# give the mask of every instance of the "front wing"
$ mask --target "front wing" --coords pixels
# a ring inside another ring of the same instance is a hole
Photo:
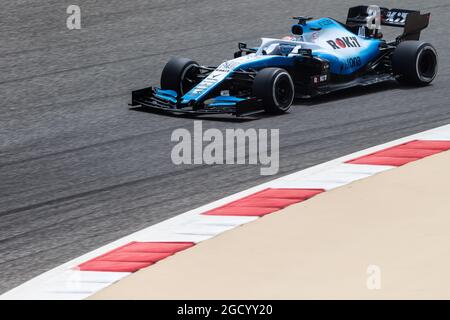
[[[177,97],[159,93],[164,90],[152,87],[148,87],[139,90],[133,91],[130,106],[140,106],[152,110],[167,112],[172,113],[198,115],[231,114],[237,116],[246,116],[256,114],[264,111],[262,100],[250,97],[245,99],[241,99],[232,103],[219,100],[218,102],[210,104],[198,103],[193,102],[186,104],[182,104]]]

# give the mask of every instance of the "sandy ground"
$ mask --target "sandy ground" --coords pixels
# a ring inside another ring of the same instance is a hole
[[[333,299],[379,299],[450,298],[450,168],[450,152],[445,152],[322,194],[314,198],[225,233],[134,274],[94,295],[92,299],[310,299],[314,298]]]

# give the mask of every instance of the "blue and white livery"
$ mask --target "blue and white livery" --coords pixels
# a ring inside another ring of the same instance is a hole
[[[132,92],[132,104],[175,113],[206,114],[229,113],[238,116],[247,115],[263,111],[274,113],[284,113],[289,109],[295,98],[308,98],[346,88],[396,80],[418,85],[430,84],[436,75],[438,62],[436,51],[432,45],[419,41],[421,31],[428,26],[430,14],[422,14],[418,11],[399,9],[388,9],[372,5],[351,7],[345,24],[331,18],[296,17],[297,23],[292,26],[292,35],[280,39],[262,38],[258,48],[248,48],[246,44],[240,43],[234,59],[225,61],[214,67],[201,66],[193,60],[182,58],[174,58],[169,61],[162,72],[160,89],[149,87]],[[386,41],[381,31],[381,26],[402,27],[404,32],[393,41]]]

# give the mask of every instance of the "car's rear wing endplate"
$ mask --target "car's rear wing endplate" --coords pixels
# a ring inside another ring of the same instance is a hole
[[[404,28],[404,33],[399,37],[403,40],[419,40],[421,31],[429,26],[430,13],[423,14],[419,11],[415,10],[397,9],[390,9],[382,7],[380,8],[381,14],[381,25],[395,27],[400,27]],[[368,16],[368,6],[357,6],[349,9],[346,24],[349,26],[362,26],[366,25]]]

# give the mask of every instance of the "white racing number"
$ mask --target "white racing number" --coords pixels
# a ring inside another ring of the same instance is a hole
[[[408,13],[407,12],[397,11],[393,10],[395,11],[390,11],[387,13],[386,22],[392,23],[395,24],[405,24]]]
[[[369,5],[367,9],[367,13],[368,15],[366,19],[366,25],[368,29],[373,31],[382,29],[381,28],[381,10],[379,6],[375,5]]]

